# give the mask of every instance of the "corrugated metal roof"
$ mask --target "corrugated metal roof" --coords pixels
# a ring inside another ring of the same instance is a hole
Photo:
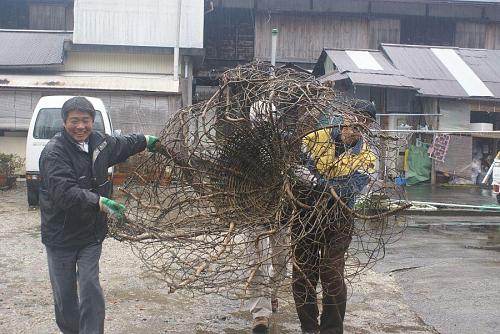
[[[327,74],[325,75],[319,78],[318,78],[321,82],[330,81],[336,81],[348,79],[349,77],[348,75],[344,73],[334,72],[335,73]]]
[[[384,55],[383,53],[378,50],[351,50],[331,49],[323,50],[327,55],[335,64],[340,73],[349,72],[372,73],[377,74],[381,73],[386,74],[394,74],[398,75],[402,72],[395,68]],[[381,66],[383,70],[365,69],[359,68],[353,60],[348,54],[347,51],[363,51],[367,52],[370,56],[374,58],[377,63]]]
[[[72,34],[59,32],[31,32],[0,30],[0,58],[0,67],[21,66],[27,67],[38,66],[59,65],[63,63],[64,53],[63,46],[65,40],[71,40]]]
[[[445,97],[451,97],[453,98],[460,97],[462,98],[469,97],[457,81],[453,80],[437,80],[417,79],[413,79],[412,82],[418,89],[419,94],[426,96]]]
[[[444,63],[446,59],[441,60],[436,56],[435,51],[440,49],[447,50],[451,50],[458,55],[465,64],[486,87],[490,91],[494,98],[500,98],[500,50],[468,49],[449,47],[417,46],[411,45],[382,44],[381,49],[397,68],[408,78],[412,80],[413,84],[417,87],[420,94],[429,96],[457,97],[461,98],[488,97],[489,93],[478,96],[469,95],[471,92],[466,90],[456,78],[456,74],[451,72]]]
[[[477,98],[500,98],[500,50],[470,49],[464,49],[453,47],[439,47],[415,45],[381,44],[381,50],[359,50],[355,57],[365,57],[369,54],[370,59],[354,59],[348,55],[350,50],[325,50],[320,59],[321,64],[326,55],[335,65],[336,70],[323,76],[321,80],[330,80],[337,81],[349,78],[354,85],[387,87],[413,89],[417,90],[420,95],[453,98]],[[376,70],[375,61],[384,70]]]
[[[433,53],[452,75],[469,96],[486,97],[492,97],[493,95],[486,85],[484,83],[457,52],[457,50],[446,48],[430,48]]]
[[[379,86],[405,88],[415,89],[411,81],[404,76],[401,71],[394,67],[384,55],[381,51],[375,50],[341,50],[335,49],[333,50],[325,50],[325,52],[335,65],[338,70],[334,73],[328,74],[321,78],[321,80],[329,80],[336,81],[344,79],[348,77],[354,85]],[[355,53],[355,58],[352,51],[360,53]]]
[[[374,56],[375,53],[364,50],[345,50],[346,54],[359,70],[364,70],[383,71],[384,69]]]
[[[500,50],[490,50],[468,49],[458,49],[457,52],[461,57],[470,67],[483,82],[485,82],[488,87],[490,83],[500,83]]]
[[[136,91],[142,91],[172,93],[179,93],[179,80],[174,80],[172,75],[155,75],[141,74],[119,73],[105,73],[63,72],[57,75],[33,75],[11,74],[0,74],[0,87],[31,88],[55,88],[78,89],[107,90]]]
[[[421,46],[414,46],[391,44],[382,44],[381,48],[397,69],[398,68],[405,76],[411,78],[433,80],[454,80],[454,78],[446,68],[432,52],[431,47]]]
[[[386,75],[382,74],[360,73],[349,73],[349,77],[354,85],[375,86],[379,86],[397,88],[411,89],[415,89],[415,87],[411,80],[402,75]]]

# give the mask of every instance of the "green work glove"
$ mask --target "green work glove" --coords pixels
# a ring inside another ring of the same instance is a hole
[[[145,135],[147,144],[147,148],[149,152],[155,152],[155,146],[158,141],[158,138],[155,136],[149,135]]]
[[[99,203],[100,210],[108,215],[108,217],[112,217],[117,220],[120,224],[125,224],[126,222],[124,215],[126,208],[125,206],[112,200],[108,198],[100,196]]]

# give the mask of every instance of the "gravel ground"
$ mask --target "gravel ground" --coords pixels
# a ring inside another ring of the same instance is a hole
[[[170,295],[165,284],[149,276],[128,246],[108,238],[104,243],[101,265],[101,280],[106,300],[106,313],[105,329],[107,333],[249,333],[251,324],[249,314],[240,310],[240,302],[216,296],[193,297],[181,291]],[[0,333],[58,333],[54,318],[51,292],[47,269],[45,250],[40,240],[39,210],[28,210],[24,183],[19,183],[17,187],[8,191],[0,192]],[[352,287],[353,292],[348,303],[345,327],[345,333],[407,333],[411,334],[438,333],[430,326],[426,325],[404,300],[402,292],[392,274],[369,271],[356,281]],[[271,333],[299,333],[298,320],[290,297],[282,295],[284,299],[277,314],[273,315]]]

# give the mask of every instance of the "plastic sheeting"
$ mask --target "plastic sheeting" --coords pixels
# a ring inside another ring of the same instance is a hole
[[[422,182],[426,182],[430,181],[431,177],[431,172],[432,164],[431,160],[428,155],[426,146],[420,146],[410,145],[408,148],[408,154],[407,167],[408,169],[405,174],[406,182],[408,186],[414,185]]]

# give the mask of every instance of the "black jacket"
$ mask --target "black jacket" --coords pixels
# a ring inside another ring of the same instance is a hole
[[[89,138],[89,153],[83,151],[67,132],[63,131],[52,138],[41,153],[39,163],[41,179],[40,194],[41,229],[42,241],[45,245],[56,247],[77,247],[95,242],[102,242],[107,232],[107,226],[104,215],[99,211],[99,196],[109,197],[112,186],[108,180],[108,167],[124,161],[130,156],[146,149],[146,138],[142,135],[132,135],[113,137],[96,132],[92,132]]]

